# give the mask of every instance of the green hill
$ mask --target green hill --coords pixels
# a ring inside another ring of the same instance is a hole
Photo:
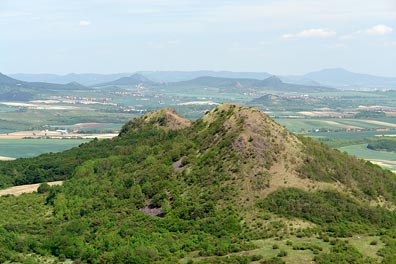
[[[140,74],[137,73],[127,77],[122,77],[116,80],[104,83],[94,85],[92,85],[97,87],[110,86],[129,86],[142,85],[140,84],[147,85],[151,85],[155,84],[155,83],[144,76]]]
[[[395,263],[396,253],[395,227],[396,175],[369,163],[348,156],[310,139],[297,137],[256,109],[224,104],[207,113],[204,117],[192,123],[179,116],[174,110],[166,109],[147,114],[127,123],[116,138],[109,140],[95,140],[63,153],[42,155],[36,158],[0,163],[0,186],[56,180],[66,180],[62,187],[41,186],[38,194],[26,194],[19,197],[4,197],[0,199],[0,261],[22,262],[27,261],[54,261],[70,259],[78,263],[245,263],[306,263],[312,261],[319,263]]]
[[[61,91],[84,90],[89,90],[92,88],[88,88],[78,83],[74,82],[69,83],[65,84],[60,84],[40,82],[27,82],[14,79],[6,75],[0,73],[0,100],[25,101],[31,100],[34,96],[34,94],[42,92]]]
[[[282,92],[300,92],[304,93],[317,92],[334,91],[335,89],[327,87],[317,85],[315,86],[286,83],[282,82],[282,80],[275,76],[272,76],[266,79],[262,80],[253,79],[245,78],[227,78],[215,77],[203,76],[187,81],[178,82],[172,84],[179,86],[195,86],[210,87],[223,88],[224,90],[229,92],[234,91],[242,91],[252,89],[259,91],[264,90],[268,90]]]

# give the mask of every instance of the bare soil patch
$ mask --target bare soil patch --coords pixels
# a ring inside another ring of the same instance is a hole
[[[29,193],[36,192],[41,183],[36,183],[38,184],[32,184],[16,186],[12,187],[2,190],[0,190],[0,196],[11,195],[16,195],[16,196],[20,195],[24,193]],[[56,181],[52,182],[47,182],[47,184],[51,186],[56,185],[62,185],[63,183],[63,181]]]
[[[6,161],[11,160],[15,160],[15,158],[3,156],[0,156],[0,161]]]

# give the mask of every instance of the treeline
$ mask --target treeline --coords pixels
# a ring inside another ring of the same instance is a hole
[[[395,152],[396,150],[396,140],[392,139],[379,139],[377,140],[372,140],[368,143],[367,148],[373,150],[380,151],[384,151]]]

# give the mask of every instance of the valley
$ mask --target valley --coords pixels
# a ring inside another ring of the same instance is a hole
[[[168,72],[167,76],[175,75],[166,82],[162,81],[151,81],[150,77],[156,80],[162,76],[160,72],[143,75],[139,73],[127,77],[89,86],[75,85],[52,86],[47,83],[42,87],[26,83],[27,89],[37,89],[41,91],[28,100],[23,98],[19,101],[0,101],[0,133],[8,133],[8,137],[0,136],[0,140],[9,138],[19,133],[30,137],[38,131],[47,131],[66,130],[73,133],[61,138],[101,138],[116,135],[124,123],[142,114],[161,108],[169,107],[174,109],[183,116],[191,120],[199,118],[207,111],[224,102],[232,102],[259,108],[288,129],[296,133],[314,137],[333,147],[347,147],[347,145],[364,144],[381,136],[396,134],[396,95],[393,90],[381,89],[366,91],[338,90],[320,86],[289,84],[274,76],[262,74],[264,80],[240,78],[244,76],[253,76],[257,78],[259,74],[245,75],[237,72],[231,77],[200,77],[198,73],[190,74],[196,78],[192,80],[178,72]],[[3,91],[7,90],[7,83],[18,83],[18,81],[3,75]],[[360,158],[374,159],[364,151],[359,153]],[[46,152],[43,148],[37,154]],[[220,73],[215,73],[219,76],[226,76]],[[183,81],[168,81],[178,79]],[[47,152],[52,150],[50,146]]]

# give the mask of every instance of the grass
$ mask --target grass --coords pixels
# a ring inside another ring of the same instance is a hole
[[[381,241],[379,236],[354,236],[353,238],[349,239],[348,240],[350,245],[354,246],[357,249],[363,254],[366,256],[375,258],[380,259],[380,257],[376,254],[380,248],[384,247],[384,243]],[[377,243],[378,244],[374,245],[369,244],[373,241],[376,241]]]
[[[0,141],[0,156],[4,156],[16,158],[25,157],[32,157],[37,156],[43,153],[54,152],[58,152],[66,150],[79,145],[90,140],[70,139],[5,139]]]
[[[249,252],[249,255],[254,254],[262,255],[265,258],[271,258],[277,256],[278,253],[283,250],[287,253],[287,256],[282,258],[286,263],[293,263],[297,264],[310,263],[314,257],[313,251],[309,250],[293,250],[293,245],[300,245],[304,243],[311,244],[319,246],[323,248],[323,252],[329,252],[330,244],[323,241],[314,237],[310,238],[298,238],[293,236],[289,238],[281,240],[274,239],[258,240],[254,242],[258,248]],[[273,249],[274,243],[280,247],[277,249]],[[292,243],[290,246],[285,243],[290,240]]]
[[[324,253],[329,253],[332,246],[330,241],[326,242],[316,237],[301,237],[292,236],[282,239],[274,238],[252,241],[258,248],[249,251],[234,253],[229,255],[258,255],[262,256],[262,259],[268,259],[277,256],[281,251],[285,251],[287,255],[281,258],[287,263],[299,264],[312,263],[313,259],[315,256],[314,252],[310,249],[300,250],[293,249],[293,246],[306,245],[311,245],[320,247],[323,251],[318,251],[319,254]],[[379,236],[356,236],[349,238],[345,238],[339,239],[346,241],[366,257],[373,257],[380,261],[381,257],[376,254],[384,245]],[[188,263],[188,260],[199,260],[211,257],[196,257],[197,252],[193,252],[179,262],[181,263]],[[377,241],[377,245],[371,245],[371,241]],[[254,263],[261,263],[259,261]]]

